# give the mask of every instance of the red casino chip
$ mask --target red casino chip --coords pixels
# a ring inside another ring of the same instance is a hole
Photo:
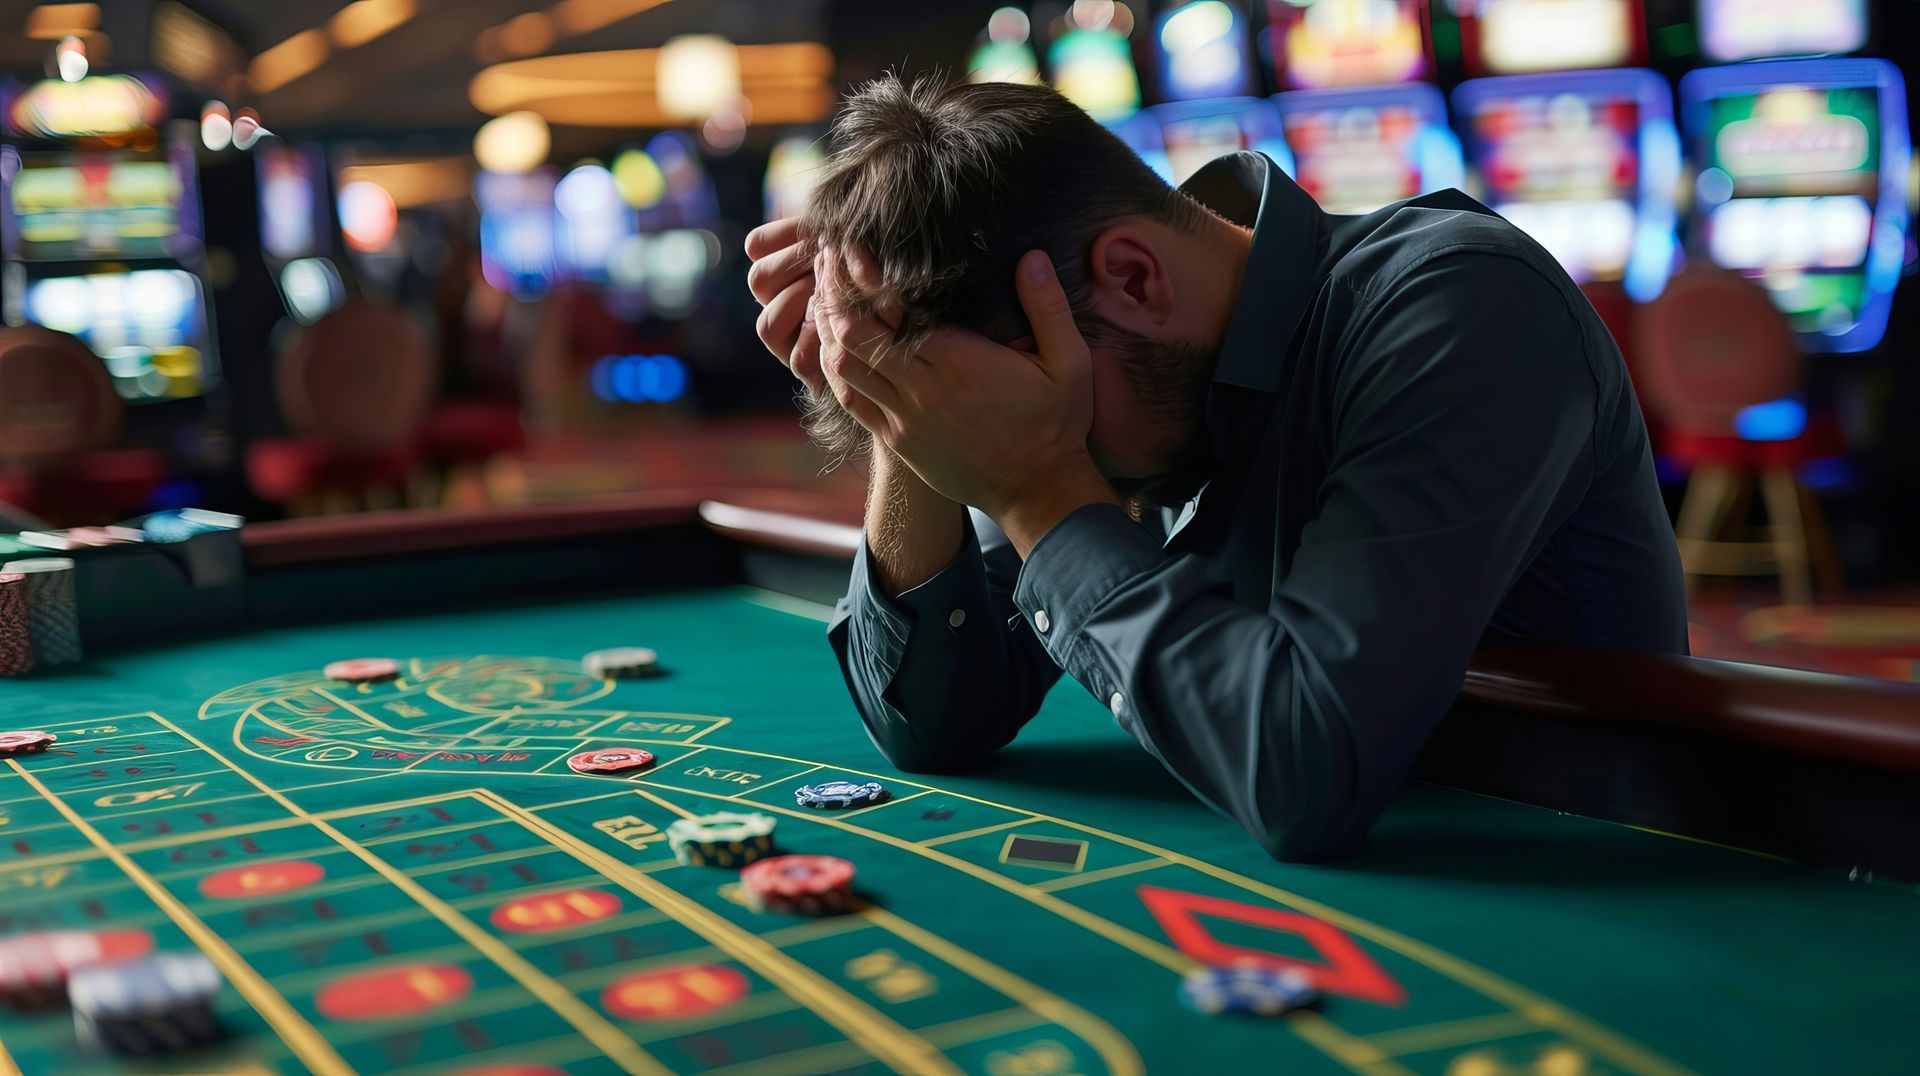
[[[42,731],[0,731],[0,756],[12,756],[43,752],[57,741],[56,735]]]
[[[824,855],[792,854],[760,860],[745,867],[741,872],[741,882],[751,892],[762,896],[795,897],[817,895],[846,890],[852,883],[855,872],[853,864],[847,860]]]
[[[48,931],[19,934],[0,940],[0,1003],[14,1009],[31,1011],[59,1007],[67,1002],[67,981],[72,970],[81,966],[122,961],[145,955],[153,950],[153,936],[144,930],[116,930],[112,931]]]
[[[585,752],[569,757],[568,766],[577,773],[589,774],[630,772],[646,768],[655,762],[655,756],[646,750],[634,748],[616,748]]]
[[[387,658],[357,658],[332,662],[324,667],[324,675],[331,679],[356,683],[377,682],[397,678],[400,670],[397,662]]]

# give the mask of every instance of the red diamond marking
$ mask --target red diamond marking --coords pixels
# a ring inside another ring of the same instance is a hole
[[[1270,967],[1297,971],[1308,977],[1321,991],[1398,1007],[1406,1000],[1406,990],[1344,933],[1325,921],[1302,914],[1151,886],[1140,886],[1137,894],[1181,952],[1202,963],[1225,966],[1240,961],[1251,961]],[[1298,935],[1325,961],[1319,962],[1229,944],[1213,936],[1199,918],[1204,915]]]

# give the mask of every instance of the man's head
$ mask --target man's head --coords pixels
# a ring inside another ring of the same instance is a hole
[[[1187,466],[1206,369],[1219,338],[1218,313],[1233,297],[1201,294],[1209,240],[1229,226],[1162,181],[1121,140],[1051,89],[1006,83],[963,84],[927,78],[908,84],[888,75],[855,91],[833,128],[834,152],[813,192],[806,217],[810,242],[830,249],[863,246],[880,266],[880,281],[839,280],[842,309],[857,318],[886,312],[894,350],[910,355],[935,327],[951,325],[1022,347],[1030,332],[1013,287],[1016,263],[1030,249],[1048,253],[1094,356],[1097,400],[1090,446],[1101,469],[1123,486]],[[809,402],[809,429],[828,447],[844,450],[864,442],[861,430],[830,395],[821,391]]]

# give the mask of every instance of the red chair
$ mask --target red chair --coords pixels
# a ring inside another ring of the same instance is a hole
[[[1674,531],[1690,587],[1697,576],[1777,574],[1783,598],[1789,605],[1811,602],[1816,565],[1824,588],[1840,589],[1840,574],[1817,505],[1796,474],[1806,463],[1840,454],[1844,445],[1830,416],[1817,416],[1793,435],[1762,441],[1741,436],[1736,425],[1743,411],[1793,396],[1800,388],[1804,360],[1790,326],[1760,286],[1737,274],[1698,265],[1681,272],[1639,318],[1639,388],[1667,425],[1664,455],[1692,470]],[[1731,541],[1721,539],[1757,484],[1767,518],[1757,540]]]
[[[276,378],[280,405],[294,436],[259,441],[248,447],[246,464],[249,482],[257,496],[297,514],[397,505],[419,458],[419,439],[437,381],[437,359],[419,329],[398,309],[355,298],[294,335],[281,354]]]
[[[427,474],[436,492],[431,499],[452,504],[461,501],[463,488],[480,492],[465,499],[487,502],[485,468],[494,459],[520,452],[528,445],[519,405],[506,399],[458,398],[440,402],[429,415],[420,436],[421,470]]]
[[[74,336],[33,325],[0,330],[0,499],[41,517],[58,522],[94,523],[139,512],[168,475],[165,458],[153,449],[114,447],[124,424],[124,407],[98,357]]]

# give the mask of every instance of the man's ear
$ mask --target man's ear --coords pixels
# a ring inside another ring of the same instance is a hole
[[[1162,326],[1172,318],[1175,307],[1174,289],[1165,261],[1146,231],[1128,222],[1110,227],[1094,238],[1088,262],[1089,281],[1095,306],[1104,316],[1138,330]]]

